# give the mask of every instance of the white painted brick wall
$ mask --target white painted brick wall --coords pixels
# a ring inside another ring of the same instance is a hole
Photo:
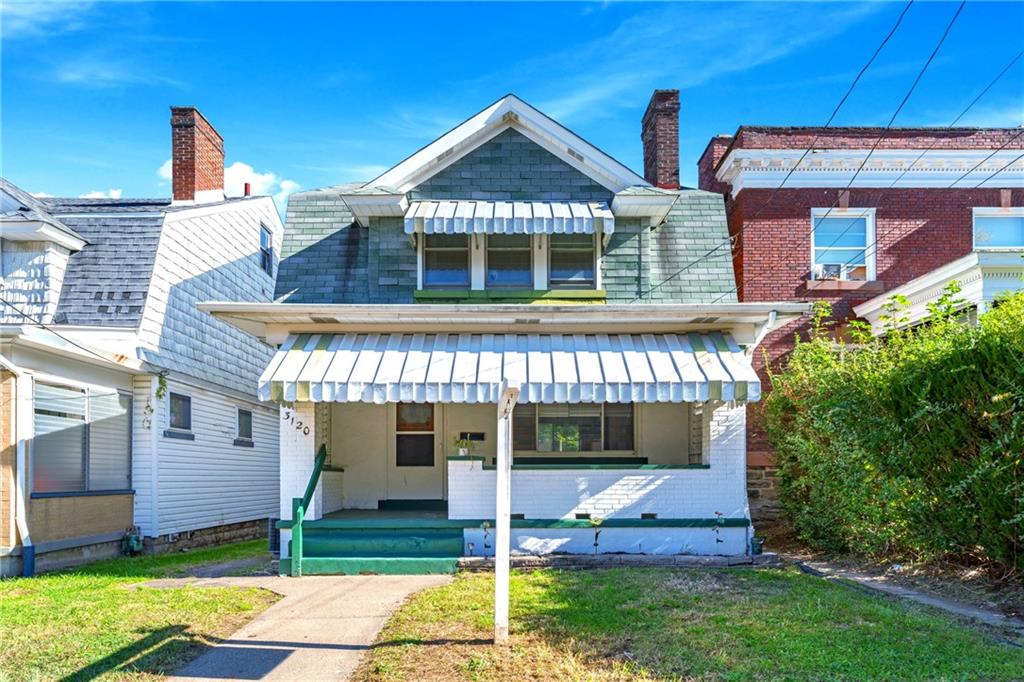
[[[748,529],[740,527],[700,528],[658,527],[637,528],[601,528],[595,544],[595,529],[584,528],[568,529],[537,529],[513,528],[511,534],[512,552],[516,554],[578,554],[611,553],[671,555],[679,554],[736,556],[746,554],[748,543]],[[464,532],[464,553],[468,556],[494,556],[494,534],[492,529],[486,533],[481,528],[466,528]]]
[[[316,451],[315,411],[313,403],[295,403],[293,408],[281,408],[282,417],[280,427],[280,496],[279,515],[281,519],[292,519],[292,499],[303,496],[314,466]],[[304,518],[315,519],[322,515],[322,482],[315,492]],[[287,546],[290,539],[290,531],[281,530],[281,557],[287,557]]]
[[[719,405],[706,420],[709,469],[599,470],[514,470],[512,478],[512,513],[524,513],[527,519],[573,518],[576,513],[587,513],[600,518],[639,518],[642,513],[656,513],[662,518],[714,518],[718,513],[728,518],[749,518],[745,486],[745,410],[741,407]],[[495,512],[495,471],[483,469],[481,461],[449,461],[449,519],[493,519]]]

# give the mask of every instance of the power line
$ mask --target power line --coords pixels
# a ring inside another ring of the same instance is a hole
[[[14,304],[0,296],[0,302],[10,308],[16,313],[29,321],[32,325],[37,326],[47,331],[73,346],[100,359],[105,363],[112,363],[111,358],[105,357],[93,350],[76,342],[44,324],[19,308]]]
[[[837,193],[835,200],[822,216],[816,217],[818,221],[825,219],[835,210],[844,194],[848,192],[870,158],[881,143],[888,135],[897,117],[907,103],[943,44],[966,4],[966,0],[963,0],[950,20],[935,46],[885,127],[881,135],[875,141],[844,188]],[[1020,57],[1019,53],[980,94],[987,92]],[[751,278],[746,278],[734,288],[724,293],[712,302],[715,303],[732,294],[738,292]],[[851,219],[850,224],[826,248],[834,247],[849,231],[856,222],[856,219]],[[954,121],[950,128],[966,114],[980,98],[979,94]],[[814,231],[814,218],[810,230],[800,241],[798,245],[812,238]],[[890,188],[910,170],[909,166],[886,190]],[[753,218],[744,223],[744,228],[753,223]],[[924,157],[923,152],[914,163]]]
[[[976,189],[979,188],[984,184],[997,175],[1007,169],[1012,165],[1023,158],[1024,158],[1024,153],[1022,153],[986,178],[973,187]]]
[[[895,23],[868,60],[860,70],[832,112],[828,120],[821,129],[827,129],[849,97],[862,77],[897,30],[915,0],[909,0],[899,15]],[[736,235],[731,235],[709,251],[679,269],[633,299],[631,303],[641,299],[645,296],[716,253],[724,246],[733,244],[746,228],[749,223],[745,223],[738,231]],[[794,166],[787,173],[780,184],[775,188],[767,200],[751,220],[752,222],[771,202],[775,196],[813,149],[823,133],[820,129],[815,137]]]

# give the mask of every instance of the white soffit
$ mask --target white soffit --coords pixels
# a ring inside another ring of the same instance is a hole
[[[824,149],[811,152],[785,182],[786,188],[831,187],[846,187],[857,172],[852,187],[886,188],[972,188],[999,171],[990,186],[1003,188],[1024,187],[1024,159],[1019,159],[1021,149],[924,150],[918,149],[879,149],[872,152],[864,168],[857,173],[870,149]],[[733,149],[717,168],[716,179],[731,184],[734,195],[744,188],[777,188],[804,153],[804,149]]]
[[[288,337],[258,381],[260,400],[291,401],[384,403],[393,402],[497,403],[503,383],[521,389],[519,403],[672,403],[714,400],[757,401],[760,397],[760,382],[749,361],[731,336],[715,332],[706,334],[356,334],[298,334]]]
[[[419,150],[367,184],[392,188],[399,192],[408,192],[423,181],[461,158],[508,128],[513,128],[563,161],[608,188],[614,193],[631,186],[649,186],[645,179],[514,95],[509,94]]]
[[[407,234],[419,233],[428,234],[591,234],[598,232],[608,235],[614,232],[614,216],[604,202],[588,202],[474,201],[413,201],[405,214],[404,229]]]

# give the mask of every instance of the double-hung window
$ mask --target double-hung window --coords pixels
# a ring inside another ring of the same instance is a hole
[[[549,281],[551,289],[590,289],[595,287],[596,255],[594,235],[578,234],[552,234],[549,241]]]
[[[34,494],[85,493],[130,490],[131,452],[131,399],[129,395],[107,389],[84,389],[37,382],[34,391],[34,422],[35,434],[32,445],[32,477]]]
[[[812,278],[816,280],[843,280],[860,281],[873,280],[875,276],[874,247],[874,209],[834,209],[812,209]]]
[[[531,235],[515,235],[493,234],[486,237],[486,288],[533,288]]]
[[[260,263],[261,267],[268,275],[273,276],[274,272],[274,253],[272,241],[272,235],[269,229],[261,224],[260,231]]]
[[[1011,208],[974,208],[973,217],[974,248],[980,250],[996,249],[1003,250],[1024,250],[1024,207],[1013,207]]]
[[[434,455],[434,405],[429,403],[397,403],[396,408],[396,459],[395,463],[397,467],[433,467],[435,462]]]
[[[422,282],[424,288],[467,288],[470,284],[470,253],[469,236],[464,234],[433,234],[424,236]]]
[[[238,408],[236,415],[236,437],[233,444],[237,446],[249,447],[253,447],[253,412],[249,410]]]
[[[517,406],[513,413],[513,448],[517,451],[529,451],[561,453],[616,451],[632,451],[634,447],[634,409],[632,404],[528,404]]]

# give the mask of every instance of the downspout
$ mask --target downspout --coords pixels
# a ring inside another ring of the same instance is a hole
[[[20,436],[18,426],[23,423],[26,412],[23,381],[29,380],[23,370],[2,356],[0,356],[0,364],[15,376],[14,404],[11,413],[11,432],[16,444],[15,508],[14,513],[17,530],[22,543],[22,576],[31,577],[35,572],[35,549],[31,539],[28,523],[26,496],[27,485],[25,441]]]

